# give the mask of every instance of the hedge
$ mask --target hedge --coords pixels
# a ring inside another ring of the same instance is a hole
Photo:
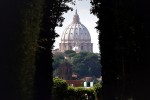
[[[90,88],[78,87],[69,86],[66,81],[58,78],[54,78],[53,81],[53,89],[52,91],[53,99],[57,100],[61,100],[59,99],[64,100],[86,100],[88,97],[88,100],[100,100],[101,96],[101,89],[102,85],[99,83],[95,84],[94,87]]]

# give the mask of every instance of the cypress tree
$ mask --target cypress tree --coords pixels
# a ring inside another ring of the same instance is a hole
[[[61,25],[64,18],[60,16],[62,15],[62,14],[70,9],[65,3],[69,2],[72,0],[63,1],[43,0],[45,1],[37,0],[21,0],[23,1],[17,0],[14,1],[10,0],[1,0],[2,13],[1,20],[1,31],[0,29],[2,39],[0,39],[2,48],[1,55],[2,60],[1,61],[1,81],[0,86],[1,94],[0,99],[3,100],[33,100],[33,96],[35,96],[36,98],[38,92],[35,90],[40,90],[39,87],[42,86],[39,81],[40,86],[36,84],[37,80],[41,79],[41,77],[45,79],[47,83],[43,84],[48,88],[46,90],[50,91],[50,83],[52,83],[51,78],[52,71],[51,66],[52,59],[51,58],[52,54],[49,52],[51,52],[52,44],[54,43],[54,39],[56,35],[54,30],[57,25]],[[36,52],[38,54],[40,50],[35,50],[40,47],[39,46],[40,41],[36,41],[40,38],[44,38],[40,34],[46,32],[50,35],[47,35],[49,39],[47,45],[49,45],[46,49],[46,54],[45,51],[39,55],[46,59],[42,60],[37,60],[37,56],[35,57]],[[39,79],[38,78],[37,70],[41,70],[41,73],[44,73],[41,69],[37,66],[45,66],[46,68],[48,65],[50,70],[45,70],[46,75],[48,75],[49,76],[44,77],[43,77],[39,75]],[[50,92],[45,91],[42,91],[45,98],[48,98]],[[36,62],[36,67],[35,64],[35,60],[44,63],[38,64]],[[49,9],[45,8],[45,5],[49,7]],[[44,84],[49,84],[48,86]],[[66,9],[61,9],[61,8],[65,8]],[[48,18],[48,20],[45,19]],[[47,73],[49,72],[49,75]],[[42,97],[41,94],[40,97]]]
[[[43,13],[40,31],[38,39],[38,45],[36,53],[36,65],[35,82],[35,100],[50,100],[51,96],[51,87],[53,82],[52,81],[52,61],[53,63],[51,49],[53,48],[53,44],[55,41],[55,37],[59,36],[58,35],[55,31],[55,27],[58,26],[62,26],[62,23],[64,19],[62,16],[64,13],[71,9],[71,8],[66,5],[66,3],[70,3],[69,2],[73,3],[72,0],[65,0],[67,1],[61,0],[45,0],[43,6]]]
[[[101,53],[102,70],[103,82],[103,94],[104,100],[118,100],[116,99],[122,100],[133,99],[138,99],[143,100],[148,99],[148,93],[143,91],[148,91],[149,87],[148,82],[146,77],[149,75],[149,70],[148,65],[149,67],[148,58],[150,55],[148,46],[149,40],[149,31],[148,27],[149,19],[149,14],[148,1],[144,0],[145,1],[140,2],[140,0],[134,1],[136,0],[125,0],[127,1],[121,0],[91,0],[91,4],[93,5],[91,10],[93,14],[94,14],[100,19],[97,23],[97,28],[99,32],[101,32],[99,40]],[[143,81],[139,81],[140,78]]]
[[[0,90],[2,95],[0,97],[1,100],[33,100],[33,95],[34,91],[33,88],[35,69],[35,50],[37,43],[37,39],[40,28],[41,10],[41,4],[42,4],[41,0],[19,0],[11,1],[13,0],[8,0],[6,1],[2,1],[2,5],[3,9],[2,20],[2,26],[3,26],[1,31],[2,37],[1,41],[2,45],[2,55],[1,57],[3,58],[1,66],[2,80],[0,87],[1,86]]]

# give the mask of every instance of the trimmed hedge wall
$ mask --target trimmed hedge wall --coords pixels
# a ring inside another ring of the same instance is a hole
[[[86,100],[88,97],[88,100],[100,100],[102,98],[101,95],[101,87],[102,87],[100,83],[95,84],[93,88],[76,87],[70,86],[68,85],[66,81],[58,78],[54,78],[53,80],[53,84],[52,95],[53,99],[57,100],[61,100],[59,99],[64,100]]]
[[[65,98],[67,94],[67,89],[68,85],[66,81],[58,78],[53,78],[53,82],[52,95],[52,100],[61,100],[65,99]]]

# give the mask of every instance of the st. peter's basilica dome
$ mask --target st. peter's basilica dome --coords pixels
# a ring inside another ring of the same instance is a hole
[[[75,15],[74,15],[72,23],[66,27],[61,36],[61,43],[59,44],[60,46],[60,51],[63,52],[66,50],[73,50],[77,52],[85,51],[88,52],[93,52],[93,44],[91,42],[91,37],[89,32],[87,28],[80,22],[79,15],[78,16],[77,11],[76,9]]]

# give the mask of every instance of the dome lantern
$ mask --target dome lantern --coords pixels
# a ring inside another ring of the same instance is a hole
[[[77,8],[75,14],[73,18],[73,23],[80,23],[80,19],[78,13],[77,12]]]

